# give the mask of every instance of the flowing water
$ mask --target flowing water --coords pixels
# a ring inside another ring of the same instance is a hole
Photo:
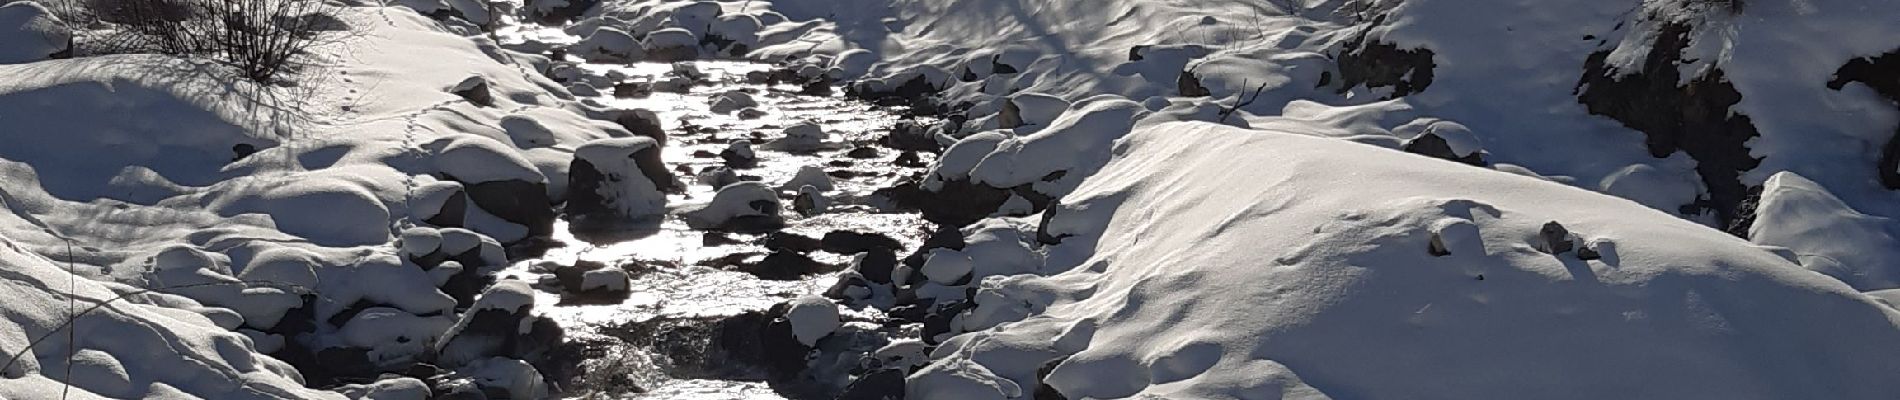
[[[633,271],[632,295],[623,301],[583,303],[564,298],[553,287],[542,290],[536,311],[559,322],[567,330],[568,338],[584,347],[578,388],[568,388],[567,393],[612,398],[714,399],[781,398],[750,365],[724,360],[705,328],[722,317],[762,310],[800,295],[821,293],[836,281],[836,272],[787,281],[761,279],[730,267],[755,262],[770,252],[759,243],[766,235],[706,232],[689,228],[676,214],[662,220],[630,224],[620,229],[572,231],[566,221],[557,225],[558,246],[539,258],[518,261],[501,276],[533,282],[540,278],[536,265],[571,265],[586,260]],[[771,140],[782,136],[782,128],[806,121],[820,123],[836,146],[811,154],[793,154],[757,147],[758,167],[736,171],[743,177],[776,186],[807,166],[825,167],[837,188],[825,193],[834,203],[829,213],[806,217],[786,213],[786,232],[816,238],[837,230],[881,233],[914,249],[929,232],[917,214],[881,212],[870,192],[920,168],[897,166],[898,151],[879,147],[875,158],[851,158],[844,154],[857,146],[872,146],[899,120],[902,110],[874,106],[838,95],[820,96],[801,94],[798,86],[746,83],[746,73],[770,70],[770,65],[731,61],[690,61],[706,77],[687,93],[654,93],[642,98],[615,98],[610,87],[593,99],[614,108],[654,110],[669,136],[663,158],[690,188],[669,198],[669,205],[680,210],[711,199],[715,188],[695,181],[690,174],[724,164],[716,154],[732,139]],[[630,82],[655,81],[676,68],[669,64],[638,63],[629,65],[583,64],[588,75],[621,77]],[[710,105],[716,95],[734,90],[749,91],[766,115],[752,120],[712,113]],[[851,256],[815,251],[806,255],[825,264],[847,266]],[[876,311],[844,310],[847,322],[872,325]]]

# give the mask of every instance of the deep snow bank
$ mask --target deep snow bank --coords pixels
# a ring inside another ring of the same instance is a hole
[[[1043,384],[1069,398],[1261,398],[1322,396],[1352,398],[1685,398],[1881,398],[1900,390],[1888,377],[1900,372],[1900,312],[1745,241],[1631,202],[1554,183],[1345,142],[1280,132],[1249,131],[1203,123],[1166,123],[1139,128],[1115,147],[1116,158],[1067,198],[1045,228],[1069,237],[1046,249],[1051,276],[998,277],[982,282],[975,309],[958,317],[959,330],[981,330],[955,337],[932,353],[932,364],[910,378],[911,399],[1026,397]],[[1551,235],[1553,220],[1570,233]]]

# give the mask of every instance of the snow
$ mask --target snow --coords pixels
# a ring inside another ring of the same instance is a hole
[[[1794,397],[1877,398],[1900,389],[1882,376],[1899,369],[1900,314],[1834,279],[1810,273],[1751,243],[1630,202],[1544,181],[1346,142],[1275,131],[1251,131],[1200,123],[1163,123],[1143,127],[1117,145],[1116,158],[1068,197],[1050,227],[1070,237],[1047,251],[1049,277],[1029,274],[985,281],[970,316],[986,315],[977,332],[959,335],[934,351],[931,365],[909,378],[911,398],[1009,398],[1021,393],[1041,361],[1068,355],[1043,382],[1071,398],[1291,396],[1318,393],[1331,397],[1482,397],[1496,393],[1565,398],[1619,397],[1635,391],[1661,397],[1781,398]],[[1601,259],[1588,261],[1534,250],[1534,237],[1549,221],[1559,221],[1580,238],[1615,240]],[[1455,250],[1441,258],[1428,253],[1434,228]]]
[[[645,48],[632,36],[626,32],[616,28],[603,26],[597,29],[580,41],[568,47],[570,53],[590,61],[599,62],[626,62],[637,61],[645,58]]]
[[[626,271],[618,268],[604,268],[585,272],[582,277],[580,291],[588,291],[601,290],[615,292],[626,292],[629,288],[630,280]]]
[[[604,175],[605,179],[597,190],[602,198],[607,200],[622,215],[632,217],[658,215],[665,212],[667,197],[657,189],[662,182],[653,182],[637,164],[635,153],[657,150],[658,145],[655,140],[647,137],[625,137],[610,139],[602,139],[589,142],[575,151],[575,159],[586,161]]]
[[[1067,176],[1052,182],[1038,183],[1037,190],[1046,194],[1060,195],[1080,183],[1081,179],[1107,162],[1109,145],[1115,140],[1129,132],[1134,122],[1149,112],[1139,104],[1127,100],[1105,99],[1081,104],[1065,113],[1046,128],[1034,134],[1006,139],[967,172],[972,181],[1003,188],[1038,182],[1054,172],[1067,171]]]
[[[430,398],[432,393],[424,382],[415,378],[403,377],[394,379],[382,380],[368,384],[346,385],[336,390],[352,400],[426,400]]]
[[[777,211],[782,209],[776,190],[762,183],[749,181],[730,184],[720,189],[709,203],[685,211],[684,216],[688,224],[695,229],[717,229],[735,218],[755,216],[778,218]],[[755,203],[767,205],[765,211],[755,207]]]
[[[779,186],[779,190],[790,191],[799,191],[808,186],[820,191],[829,191],[834,190],[835,186],[831,178],[821,166],[812,165],[802,167],[789,179]]]
[[[925,264],[921,267],[922,271],[929,280],[944,285],[952,285],[969,276],[973,269],[971,257],[957,250],[939,248],[931,250]]]
[[[1792,172],[1783,172],[1769,178],[1764,187],[1749,236],[1754,243],[1788,248],[1798,256],[1802,265],[1840,280],[1862,291],[1900,288],[1900,242],[1890,228],[1895,225],[1890,219],[1862,213],[1849,207],[1840,199],[1813,181]]]
[[[0,64],[8,64],[41,61],[66,49],[73,35],[56,16],[44,6],[36,2],[28,1],[21,1],[0,6],[0,44]]]
[[[806,346],[815,346],[819,340],[832,333],[842,326],[837,305],[830,300],[818,295],[805,295],[791,301],[784,317],[790,321],[795,339]]]

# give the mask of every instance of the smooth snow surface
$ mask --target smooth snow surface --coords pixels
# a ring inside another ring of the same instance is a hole
[[[1197,123],[1170,123],[1144,127],[1117,146],[1118,157],[1069,197],[1052,223],[1071,238],[1047,250],[1052,277],[1026,275],[984,283],[973,315],[1014,315],[993,328],[958,336],[934,352],[932,365],[910,378],[910,399],[1010,398],[1034,383],[1038,361],[1069,355],[1044,381],[1070,398],[1254,398],[1327,396],[1338,398],[1484,398],[1501,392],[1529,398],[1882,398],[1900,390],[1888,377],[1900,368],[1900,313],[1830,278],[1807,272],[1766,249],[1636,204],[1553,183],[1334,140]],[[1595,261],[1533,249],[1540,226],[1556,220],[1580,238],[1614,240],[1617,245]],[[1461,241],[1447,257],[1427,254],[1433,228],[1448,223],[1464,227]]]

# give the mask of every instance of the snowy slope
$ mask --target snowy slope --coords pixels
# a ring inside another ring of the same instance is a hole
[[[1038,387],[1037,368],[1050,361],[1055,367],[1042,382],[1070,398],[1273,398],[1278,397],[1403,398],[1882,398],[1900,390],[1889,377],[1900,372],[1900,312],[1740,239],[1616,198],[1534,179],[1345,142],[1287,132],[1249,131],[1201,123],[1168,123],[1142,127],[1117,145],[1116,158],[1068,198],[1049,227],[1070,237],[1047,249],[1050,277],[1020,276],[984,281],[975,310],[961,317],[962,328],[981,331],[958,336],[932,354],[932,365],[910,378],[911,399],[1025,397]],[[1573,233],[1572,245],[1601,253],[1599,259],[1582,260],[1576,250],[1550,255],[1539,231],[1554,220]],[[1450,255],[1433,256],[1433,241],[1441,242]]]

